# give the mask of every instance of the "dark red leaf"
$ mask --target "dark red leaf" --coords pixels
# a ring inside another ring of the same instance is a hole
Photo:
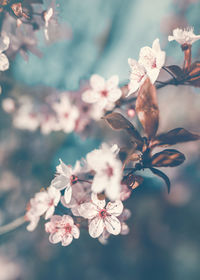
[[[139,133],[130,121],[129,121],[119,113],[114,112],[109,114],[102,118],[105,119],[112,129],[117,130],[124,130],[128,132],[128,133],[135,142],[141,145],[143,144],[143,139],[140,135]]]
[[[154,154],[151,159],[151,164],[152,166],[161,167],[172,167],[177,166],[183,163],[185,159],[185,155],[180,152],[176,150],[172,149],[166,149],[161,152]]]
[[[174,144],[186,142],[199,140],[200,139],[200,135],[194,134],[188,131],[183,128],[177,128],[175,129],[169,131],[169,132],[158,135],[151,141],[150,146],[152,147],[157,146],[174,145]]]
[[[190,71],[188,75],[187,80],[191,85],[198,87],[200,87],[200,61],[198,61],[194,62],[191,66]]]
[[[170,190],[170,185],[171,187],[170,181],[167,175],[161,171],[155,168],[150,168],[150,169],[152,172],[153,173],[158,176],[162,178],[165,182],[167,186],[168,192],[169,194]]]
[[[165,68],[167,68],[175,77],[178,81],[183,79],[186,75],[184,72],[179,66],[175,65],[171,65],[169,66],[165,66]]]
[[[24,3],[31,4],[43,4],[43,0],[23,0],[22,2]]]
[[[127,185],[130,188],[134,189],[138,187],[138,186],[142,184],[144,179],[140,176],[139,175],[129,174],[130,175],[126,176],[122,182],[122,183]]]
[[[147,78],[144,83],[139,90],[138,95],[136,102],[136,111],[139,119],[148,137],[150,138],[154,137],[157,131],[159,122],[159,111],[157,102],[156,89],[152,83],[151,83],[149,78]]]

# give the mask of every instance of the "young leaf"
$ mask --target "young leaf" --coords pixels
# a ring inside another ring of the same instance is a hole
[[[174,129],[169,131],[169,132],[158,135],[151,141],[150,146],[153,147],[158,146],[173,145],[179,143],[187,142],[191,141],[195,141],[200,139],[200,135],[194,134],[188,131],[183,128],[178,128]]]
[[[190,84],[197,87],[200,87],[200,61],[198,61],[194,62],[191,66],[190,71],[188,75],[187,82],[188,80]]]
[[[112,129],[117,130],[123,130],[127,131],[127,132],[135,142],[141,145],[143,144],[143,139],[140,135],[138,131],[136,129],[132,124],[130,121],[129,121],[119,113],[114,112],[109,114],[102,118],[105,119]]]
[[[136,111],[139,119],[148,137],[150,138],[154,137],[157,131],[159,122],[159,111],[157,102],[156,91],[155,87],[151,83],[149,78],[147,78],[144,83],[141,87],[138,93],[138,96],[136,102]]]
[[[151,159],[151,164],[152,166],[161,167],[172,167],[177,166],[183,163],[185,159],[185,155],[180,152],[176,150],[172,149],[166,149],[161,152],[154,154]]]
[[[171,187],[170,181],[167,175],[165,174],[161,171],[157,169],[152,167],[152,168],[149,169],[153,172],[151,173],[153,173],[158,176],[162,178],[165,182],[167,186],[168,192],[169,194],[170,190],[170,185]]]

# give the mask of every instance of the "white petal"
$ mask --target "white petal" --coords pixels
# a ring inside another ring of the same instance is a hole
[[[46,220],[53,216],[55,209],[54,205],[53,207],[52,205],[47,211],[45,215],[45,220]]]
[[[57,172],[62,174],[63,175],[67,176],[65,177],[70,177],[72,174],[72,170],[71,166],[67,165],[60,159],[59,158],[60,163],[56,168]]]
[[[110,200],[114,201],[119,199],[120,197],[120,191],[121,187],[120,180],[119,181],[117,177],[116,179],[110,181],[108,185],[107,184],[106,189],[105,191],[106,195]]]
[[[107,176],[103,176],[102,174],[96,174],[93,179],[92,186],[92,188],[91,186],[93,192],[96,193],[101,193],[105,188],[108,183]]]
[[[87,219],[91,219],[98,215],[98,210],[97,206],[90,202],[86,203],[84,203],[80,205],[79,210],[80,216],[81,216]]]
[[[107,216],[105,219],[105,225],[108,232],[114,235],[118,235],[120,233],[121,229],[121,224],[119,220],[114,216]]]
[[[64,235],[62,239],[62,244],[61,242],[62,246],[66,246],[70,245],[73,239],[73,236],[71,234],[68,234]]]
[[[123,223],[121,225],[121,230],[120,234],[125,235],[127,235],[128,234],[130,230],[127,224]]]
[[[89,226],[89,233],[91,237],[95,238],[99,237],[102,233],[104,229],[104,224],[103,219],[100,218],[100,217],[96,217],[90,221]]]
[[[106,89],[109,91],[118,87],[119,82],[119,78],[118,75],[114,75],[112,76],[107,80],[106,85]]]
[[[98,199],[98,197],[96,193],[92,193],[91,198],[93,203],[96,205],[101,209],[105,207],[106,201],[105,203],[105,199],[101,199],[103,200]]]
[[[61,190],[65,189],[69,184],[70,181],[69,178],[63,175],[58,175],[51,181],[51,185],[56,188],[56,189]]]
[[[123,205],[121,201],[120,200],[113,202],[114,203],[110,202],[108,203],[106,207],[108,213],[115,216],[119,216],[122,213],[123,209]]]
[[[157,53],[161,52],[160,43],[159,44],[159,39],[158,38],[154,40],[152,45],[152,49]]]
[[[59,229],[59,231],[55,232],[51,234],[50,233],[49,239],[50,243],[54,243],[53,244],[59,243],[62,239],[62,233]]]
[[[149,72],[147,72],[152,84],[154,84],[158,77],[160,72],[160,69],[155,68],[153,69],[147,71]]]
[[[67,205],[70,201],[72,196],[72,190],[71,186],[68,186],[65,190],[64,194],[64,198]]]
[[[4,71],[8,69],[9,67],[9,63],[8,59],[6,55],[2,53],[1,55],[0,53],[0,71]]]
[[[100,97],[100,95],[97,91],[91,90],[86,90],[88,91],[83,92],[82,96],[82,100],[87,103],[94,103],[98,101]]]
[[[110,91],[109,91],[107,99],[111,102],[115,102],[121,97],[122,93],[122,92],[119,88],[115,88],[117,89],[114,89]]]
[[[74,238],[77,239],[78,239],[80,235],[80,231],[78,227],[75,225],[72,227],[72,232],[71,232]]]
[[[91,76],[90,80],[90,84],[92,88],[96,91],[101,91],[105,89],[105,79],[99,75],[95,74]]]
[[[68,223],[71,227],[72,226],[74,225],[74,221],[72,217],[68,215],[64,215],[62,216],[61,227],[65,227]]]

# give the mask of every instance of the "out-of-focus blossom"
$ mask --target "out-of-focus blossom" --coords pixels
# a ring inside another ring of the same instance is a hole
[[[13,280],[20,279],[21,277],[21,269],[19,265],[11,260],[7,259],[8,258],[3,255],[3,254],[1,255],[0,256],[0,279],[3,280]]]
[[[57,114],[57,121],[58,127],[64,131],[64,132],[68,133],[72,132],[75,128],[76,126],[76,122],[78,119],[79,115],[79,111],[77,107],[70,102],[69,98],[66,94],[62,94],[59,101],[54,103],[52,106],[55,111]]]
[[[31,222],[30,223],[27,228],[27,230],[32,231],[35,229],[39,221],[39,217],[44,214],[45,214],[45,219],[49,219],[53,214],[55,210],[55,206],[57,206],[60,200],[60,195],[61,197],[60,191],[53,187],[49,187],[46,191],[42,191],[38,193],[35,194],[35,197],[30,200],[30,204],[28,208],[28,210],[25,216],[26,220]]]
[[[6,98],[2,100],[2,106],[3,110],[7,113],[11,113],[14,112],[15,108],[15,103],[13,99],[11,98]]]
[[[90,189],[88,183],[76,183],[76,184],[72,186],[72,195],[71,199],[69,203],[66,203],[64,197],[61,198],[61,202],[63,206],[71,209],[73,215],[76,216],[80,216],[79,209],[81,205],[82,204],[90,201],[90,193],[89,195]]]
[[[80,171],[81,165],[80,167],[80,163],[78,160],[74,168],[73,170],[72,167],[63,163],[61,159],[60,158],[60,163],[56,168],[57,172],[55,177],[52,181],[51,184],[52,186],[59,190],[63,190],[65,189],[64,195],[65,203],[67,204],[71,201],[72,193],[72,185],[77,182],[77,179],[76,174]]]
[[[96,103],[102,110],[104,109],[109,110],[113,108],[116,101],[121,97],[122,93],[119,87],[118,88],[119,80],[119,79],[117,75],[112,76],[111,78],[106,81],[105,80],[104,78],[96,74],[93,74],[90,79],[90,83],[91,89],[88,90],[83,93],[82,98],[84,102],[91,103]]]
[[[168,40],[171,41],[175,40],[176,41],[180,44],[182,45],[186,44],[190,45],[194,43],[196,41],[200,39],[200,35],[196,35],[194,34],[194,30],[191,26],[190,28],[184,29],[177,28],[173,30],[173,35],[168,36]]]
[[[96,193],[100,193],[105,190],[105,194],[110,200],[114,200],[119,199],[120,193],[121,184],[120,184],[122,177],[122,165],[121,161],[117,159],[116,154],[116,146],[118,145],[114,145],[110,148],[107,144],[103,144],[101,149],[96,149],[91,152],[87,154],[86,158],[88,166],[91,170],[95,171],[95,173],[92,184],[92,191]]]
[[[89,219],[89,233],[91,237],[96,238],[100,236],[103,232],[105,228],[110,234],[117,235],[120,233],[121,229],[121,225],[119,220],[117,217],[122,213],[123,209],[123,205],[121,201],[119,200],[112,203],[110,201],[105,208],[106,203],[104,199],[103,200],[99,200],[96,194],[93,193],[91,197],[92,201],[87,203],[82,204],[79,211],[81,215],[82,216],[87,219]]]
[[[129,58],[128,60],[131,70],[129,88],[128,96],[138,90],[140,87],[144,82],[146,79],[148,75],[150,79],[152,84],[154,84],[159,74],[161,69],[165,62],[165,52],[161,50],[160,46],[159,39],[155,39],[153,43],[151,48],[147,46],[143,47],[140,51],[139,57],[139,61],[137,62],[136,60]]]
[[[28,106],[22,106],[17,112],[14,116],[13,123],[13,125],[17,128],[22,129],[26,129],[32,131],[36,130],[39,126],[39,120],[37,114],[31,112],[31,108]]]
[[[44,32],[46,40],[49,40],[49,36],[48,31],[49,22],[53,15],[53,9],[52,7],[50,8],[46,11],[45,11],[43,15],[45,23],[45,27]]]
[[[10,40],[8,36],[4,35],[3,37],[0,37],[0,71],[6,71],[9,67],[9,61],[7,57],[3,52],[7,50],[8,49],[10,44]]]
[[[73,238],[78,239],[80,235],[80,233],[79,228],[75,225],[73,220],[71,216],[67,215],[60,216],[58,215],[54,215],[49,222],[45,224],[45,228],[46,232],[50,233],[49,240],[51,243],[55,244],[61,242],[62,246],[66,246],[70,245],[73,239]]]

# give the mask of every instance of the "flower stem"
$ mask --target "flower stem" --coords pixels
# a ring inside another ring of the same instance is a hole
[[[8,224],[0,227],[0,235],[7,233],[14,230],[15,229],[19,227],[27,221],[25,219],[23,215],[22,217],[20,217]]]

